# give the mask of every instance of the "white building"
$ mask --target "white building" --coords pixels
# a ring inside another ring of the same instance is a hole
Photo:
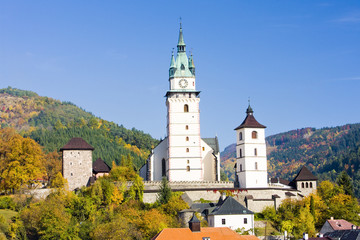
[[[180,24],[180,30],[176,58],[172,54],[169,72],[169,89],[166,94],[167,118],[167,137],[154,148],[146,163],[140,170],[140,176],[146,180],[151,181],[160,181],[164,175],[170,181],[220,181],[220,155],[217,137],[202,139],[200,133],[200,113],[199,106],[200,98],[199,93],[196,89],[195,68],[192,55],[188,58],[186,52],[186,46],[183,37],[182,28]]]
[[[216,207],[212,212],[208,214],[208,221],[209,227],[228,227],[234,230],[239,229],[243,231],[250,231],[253,235],[254,223],[254,213],[246,208],[233,198],[229,196],[225,198],[222,196],[219,201]]]
[[[267,159],[266,154],[265,131],[265,126],[257,122],[253,114],[253,111],[249,104],[247,111],[246,110],[247,115],[245,119],[241,124],[241,125],[235,128],[237,134],[236,157],[237,155],[236,168],[236,174],[238,178],[238,183],[240,188],[268,188],[267,175]]]

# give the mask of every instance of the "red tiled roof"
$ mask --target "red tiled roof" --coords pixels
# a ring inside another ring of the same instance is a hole
[[[164,229],[154,237],[153,236],[152,240],[185,240],[183,239],[190,240],[202,240],[203,237],[208,237],[212,240],[225,240],[223,239],[230,240],[258,240],[260,239],[253,235],[240,235],[235,232],[229,228],[225,227],[203,227],[200,232],[193,232],[188,228],[168,228]]]
[[[81,138],[72,138],[67,144],[60,149],[60,151],[67,150],[94,150],[94,148],[84,140]]]
[[[351,230],[353,225],[355,225],[345,220],[341,219],[336,220],[336,219],[334,220],[327,220],[327,221],[334,230]]]

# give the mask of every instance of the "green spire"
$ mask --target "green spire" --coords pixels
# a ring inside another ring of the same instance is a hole
[[[170,66],[170,68],[175,68],[175,64],[174,51],[172,51],[171,61]]]
[[[186,45],[183,38],[182,25],[180,21],[179,41],[178,39],[177,51],[179,52],[183,52],[187,51],[185,49]]]
[[[192,52],[189,58],[189,69],[194,76],[195,74],[195,66],[193,61],[193,57]]]

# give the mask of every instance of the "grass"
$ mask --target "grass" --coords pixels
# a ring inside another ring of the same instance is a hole
[[[6,209],[0,209],[0,215],[4,216],[8,221],[17,214],[17,212],[12,210]]]

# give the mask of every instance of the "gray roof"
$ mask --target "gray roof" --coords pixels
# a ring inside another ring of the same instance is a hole
[[[360,238],[360,230],[335,230],[337,231],[329,232],[324,234],[324,237],[329,237],[333,239],[348,240],[359,240]]]
[[[223,215],[242,214],[254,214],[254,213],[245,207],[233,198],[230,196],[228,196],[222,203],[222,204],[217,206],[209,215]]]
[[[218,138],[216,137],[214,138],[202,138],[203,141],[207,144],[214,150],[214,154],[220,153],[219,152],[219,145]]]

